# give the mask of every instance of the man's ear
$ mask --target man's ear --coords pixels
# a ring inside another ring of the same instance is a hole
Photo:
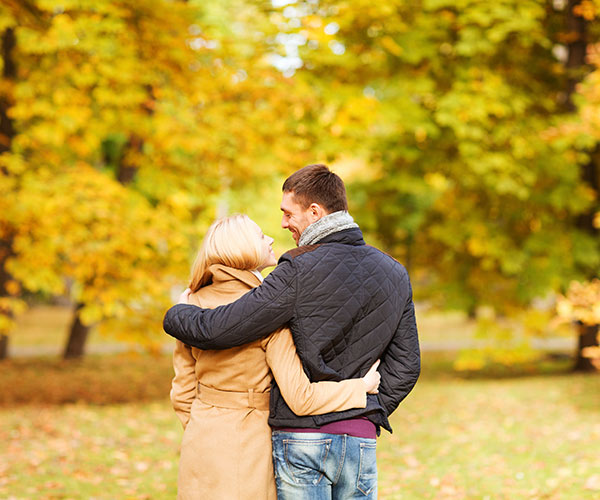
[[[311,221],[312,224],[326,215],[328,215],[328,212],[320,205],[316,203],[312,203],[309,207],[308,210],[308,214],[309,218]]]

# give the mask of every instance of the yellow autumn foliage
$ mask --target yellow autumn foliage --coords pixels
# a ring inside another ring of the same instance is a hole
[[[311,152],[294,153],[299,140],[295,120],[280,119],[290,106],[311,107],[268,61],[268,33],[274,29],[255,5],[235,0],[213,3],[155,0],[122,0],[66,1],[28,0],[24,2],[0,1],[0,31],[13,30],[16,44],[0,63],[16,67],[14,78],[0,78],[0,100],[15,134],[1,138],[8,150],[0,154],[0,237],[11,247],[11,254],[0,256],[0,263],[21,287],[8,283],[0,293],[0,333],[9,332],[22,289],[47,296],[68,295],[73,302],[84,304],[79,317],[86,325],[106,320],[106,328],[137,341],[160,338],[161,315],[172,302],[171,289],[185,286],[192,256],[204,230],[215,215],[216,201],[222,192],[247,181],[251,177],[284,168],[293,160],[301,163]]]
[[[557,302],[557,310],[559,317],[572,321],[578,321],[588,325],[600,324],[600,279],[595,279],[589,282],[572,282],[566,294],[558,297]]]

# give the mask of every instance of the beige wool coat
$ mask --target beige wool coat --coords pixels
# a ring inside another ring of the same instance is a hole
[[[267,422],[268,417],[270,384],[274,376],[288,405],[297,415],[318,414],[366,406],[366,391],[361,378],[338,382],[311,383],[304,372],[289,330],[284,328],[265,338],[236,348],[218,351],[202,351],[177,341],[173,357],[175,375],[172,382],[171,399],[176,413],[184,427],[178,478],[178,499],[226,500],[276,500],[271,450],[271,430]],[[232,302],[260,284],[259,278],[249,271],[242,271],[220,265],[210,267],[213,282],[190,296],[190,303],[206,308],[212,308]]]

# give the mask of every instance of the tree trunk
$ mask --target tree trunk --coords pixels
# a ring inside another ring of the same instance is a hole
[[[574,371],[585,372],[595,371],[595,367],[590,359],[582,356],[582,351],[585,347],[598,346],[598,325],[592,325],[578,324],[579,338],[576,356],[576,362],[574,367]]]
[[[6,261],[13,255],[12,248],[12,238],[9,236],[0,240],[0,297],[10,297],[11,295],[7,289],[7,285],[11,279],[11,277],[5,269]],[[0,334],[0,361],[6,359],[8,356],[8,351],[9,337],[5,334]],[[6,317],[11,318],[13,317],[13,312],[9,307],[8,309],[0,308],[0,313]]]
[[[6,335],[0,335],[0,361],[8,358],[8,336]]]
[[[139,167],[136,165],[128,161],[127,157],[128,151],[132,151],[135,153],[141,153],[144,145],[144,140],[140,137],[134,134],[131,135],[125,146],[119,162],[116,174],[116,178],[119,183],[125,186],[131,184],[134,179]]]
[[[5,153],[10,151],[15,132],[12,119],[8,115],[8,111],[12,104],[11,96],[5,94],[0,96],[0,154]],[[13,54],[16,44],[16,38],[13,28],[7,28],[2,35],[2,53],[3,67],[2,76],[3,80],[16,81],[16,66],[13,59]]]
[[[139,169],[139,165],[129,159],[128,153],[130,150],[134,154],[142,154],[144,146],[144,138],[132,132],[125,146],[117,167],[116,177],[119,183],[126,186],[132,183]],[[154,91],[151,85],[147,85],[145,88],[148,96],[147,100],[141,107],[143,113],[150,117],[154,114],[155,100]]]
[[[577,110],[572,98],[578,84],[582,79],[585,73],[586,57],[588,45],[587,34],[587,21],[581,16],[574,13],[575,8],[581,4],[581,0],[569,0],[566,21],[569,41],[568,46],[568,56],[566,67],[568,72],[567,103],[567,109],[573,113]],[[599,325],[586,325],[580,324],[578,328],[579,337],[574,371],[591,371],[595,369],[589,359],[582,356],[582,351],[585,347],[598,346],[597,334]],[[589,162],[581,168],[581,179],[598,195],[600,191],[600,185],[598,171],[598,166],[600,162],[600,149],[597,145],[596,150],[591,153]],[[596,236],[599,232],[594,226],[595,209],[592,208],[586,213],[580,215],[576,221],[576,226],[581,230]],[[588,279],[595,278],[595,272],[589,272]]]
[[[80,312],[84,305],[83,303],[78,303],[75,307],[68,340],[64,353],[63,359],[74,359],[83,357],[85,349],[86,342],[90,331],[90,327],[83,324],[80,318]]]
[[[1,39],[1,54],[3,63],[2,78],[3,81],[14,81],[16,78],[16,66],[14,62],[13,54],[16,44],[16,38],[13,28],[6,28],[2,34]],[[8,111],[11,106],[12,100],[10,95],[2,94],[0,97],[0,154],[6,153],[10,151],[15,133],[12,119],[8,115]],[[12,254],[12,238],[10,228],[5,228],[5,235],[0,241],[0,297],[6,297],[10,295],[6,287],[11,278],[5,269],[6,261]],[[9,339],[7,335],[0,334],[0,360],[8,358],[8,347]],[[12,317],[12,311],[8,310],[0,313]],[[8,173],[4,168],[0,171],[0,175],[8,175]]]
[[[575,14],[574,10],[581,4],[581,0],[569,0],[567,11],[566,25],[569,42],[567,43],[568,55],[566,66],[568,78],[567,89],[567,107],[569,111],[575,111],[576,107],[572,99],[572,96],[576,89],[576,85],[581,82],[584,75],[587,50],[587,21],[581,16]]]
[[[6,287],[11,280],[11,277],[5,268],[7,260],[13,255],[12,242],[12,238],[10,233],[4,238],[0,239],[0,297],[10,297],[11,295]],[[5,334],[0,334],[0,361],[8,358],[8,353],[9,337]],[[6,317],[11,318],[13,317],[13,312],[9,307],[8,309],[0,308],[0,313]]]

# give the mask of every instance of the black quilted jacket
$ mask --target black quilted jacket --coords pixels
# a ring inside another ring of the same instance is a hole
[[[350,229],[329,235],[315,245],[303,246],[288,252],[281,257],[275,270],[265,279],[264,283],[233,303],[210,310],[190,305],[176,305],[169,310],[164,319],[164,331],[187,344],[203,349],[224,349],[244,344],[265,336],[289,322],[299,356],[311,381],[338,380],[363,376],[377,359],[381,359],[379,395],[368,395],[367,407],[315,416],[297,416],[288,407],[275,384],[272,389],[269,422],[272,426],[314,428],[334,421],[365,415],[375,424],[392,432],[387,418],[415,385],[420,372],[420,355],[411,288],[407,272],[401,264],[375,248],[365,245],[360,229]]]

